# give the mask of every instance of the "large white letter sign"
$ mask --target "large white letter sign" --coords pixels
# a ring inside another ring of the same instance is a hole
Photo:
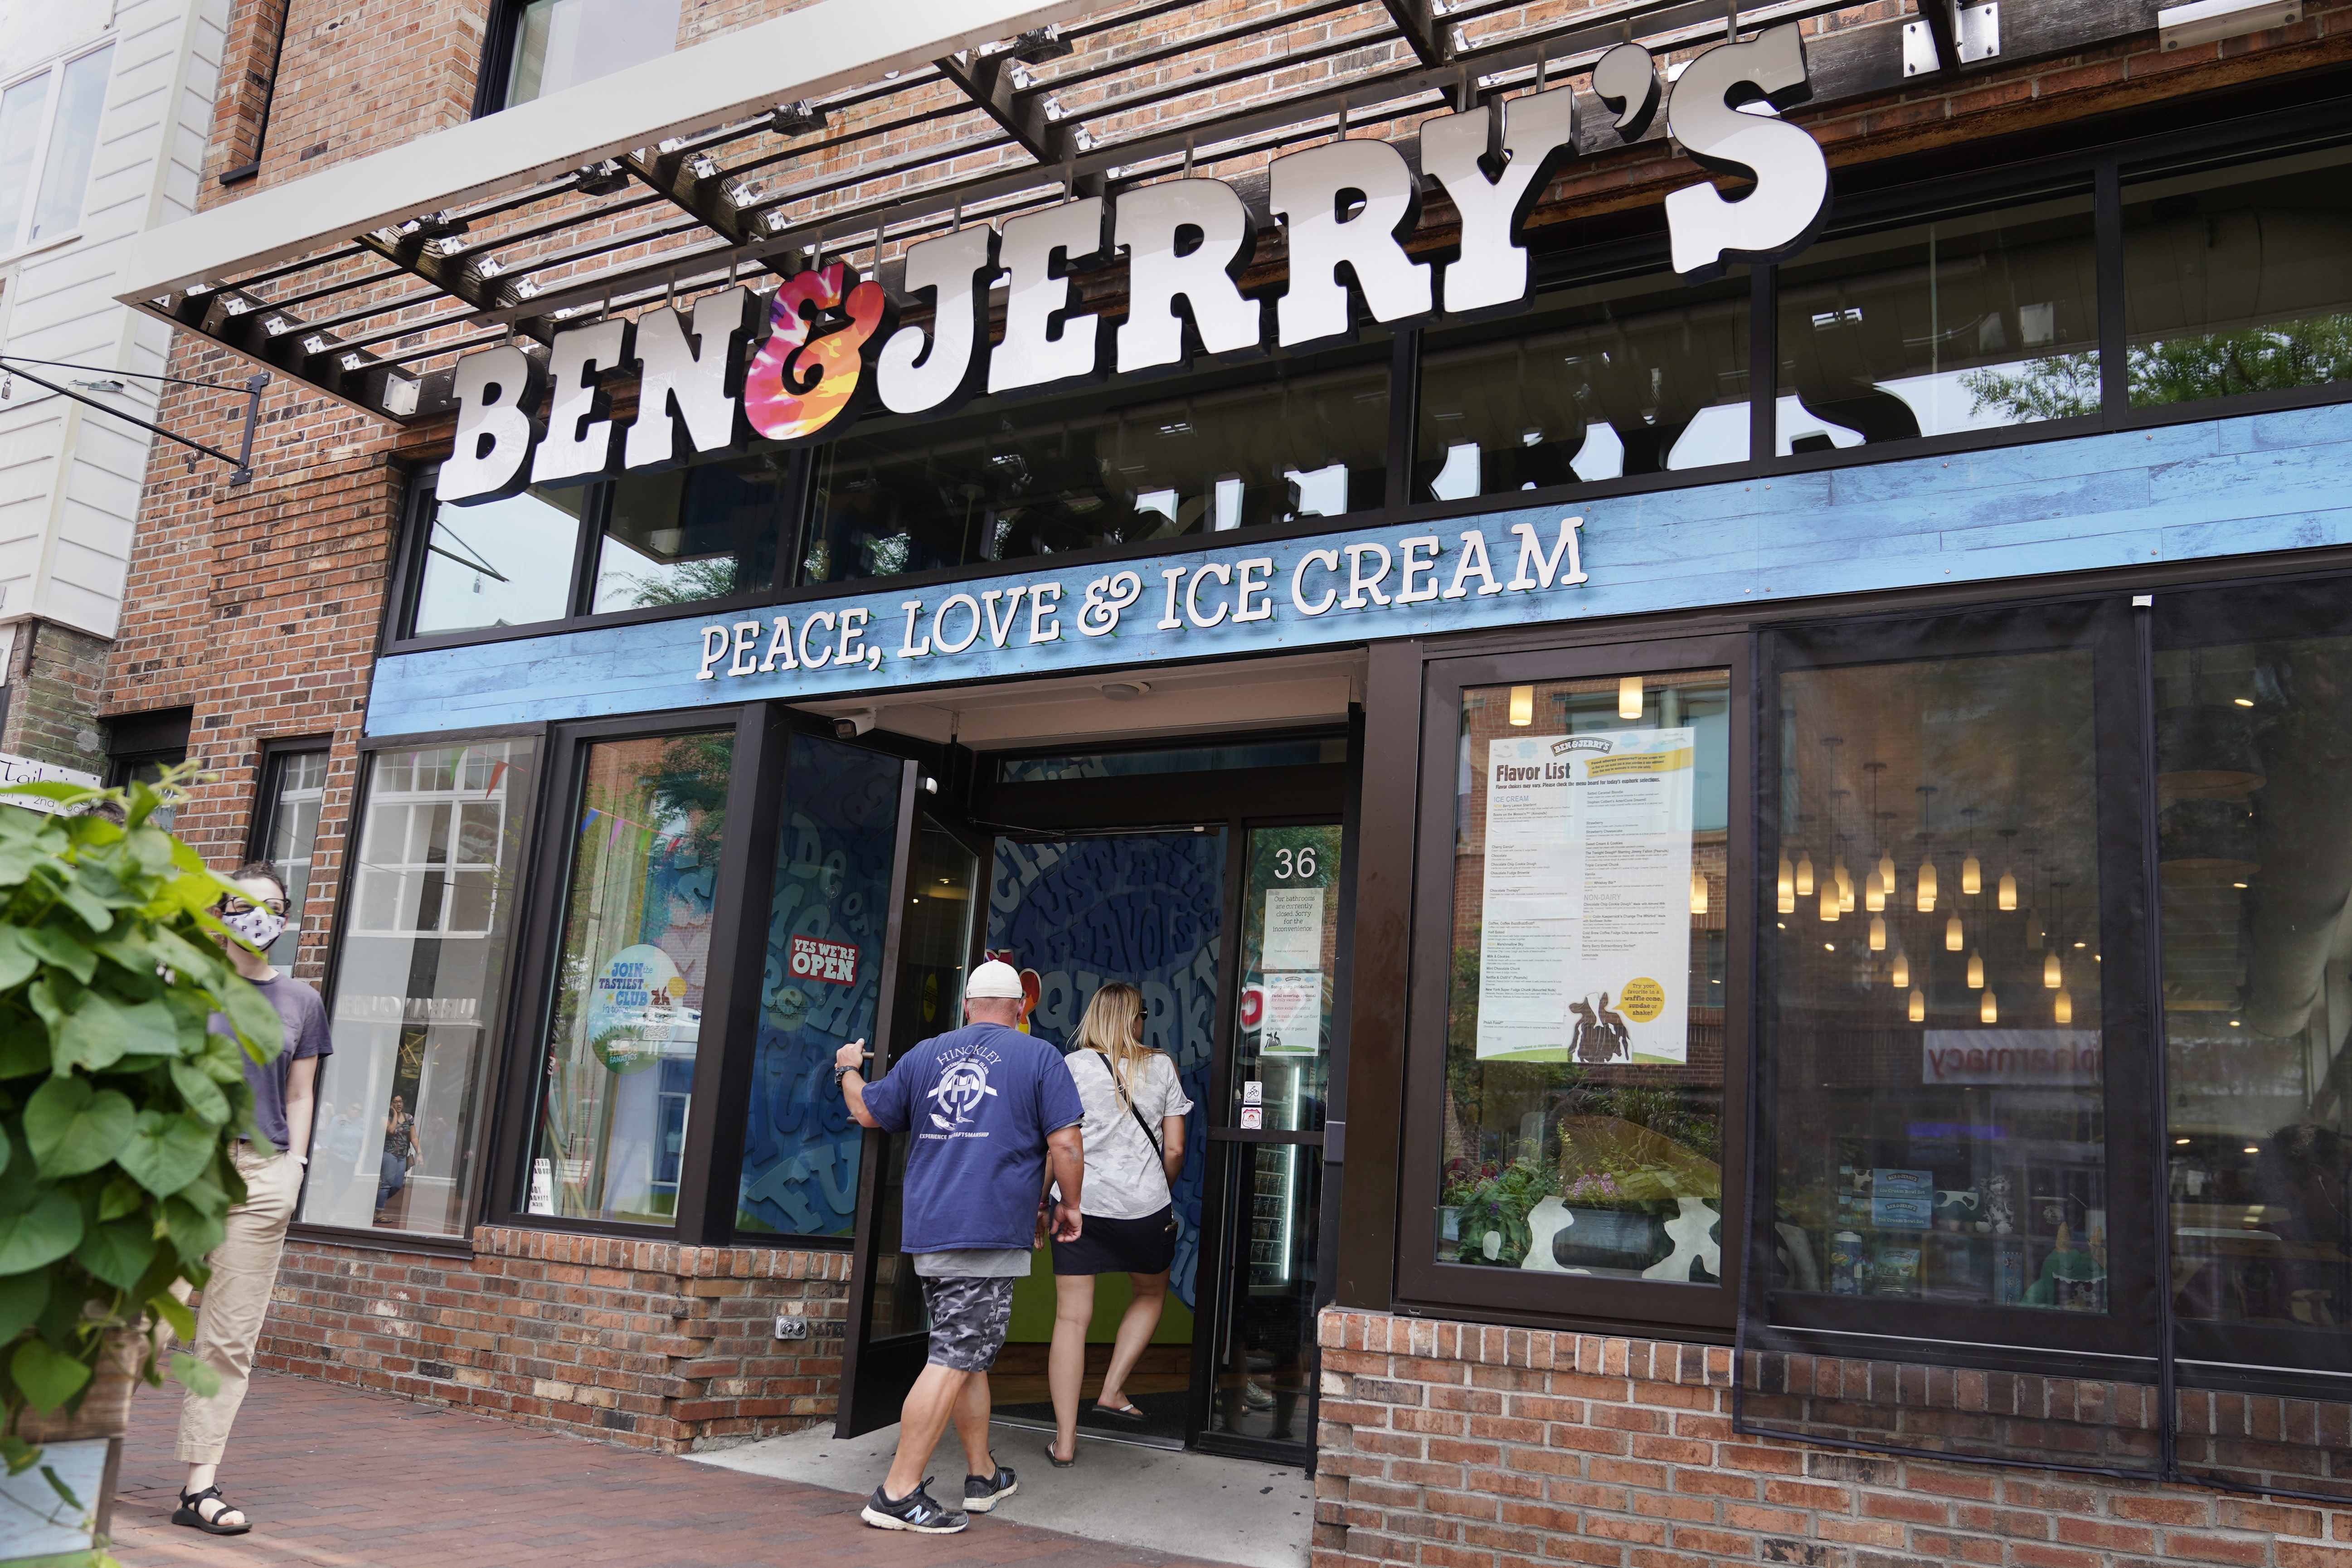
[[[1424,121],[1419,135],[1423,173],[1441,182],[1461,216],[1460,257],[1445,267],[1442,280],[1444,310],[1450,314],[1465,314],[1522,304],[1528,292],[1529,269],[1522,236],[1525,220],[1560,163],[1576,152],[1575,92],[1569,87],[1507,100],[1502,107],[1499,138],[1493,104]],[[1504,161],[1500,179],[1490,179],[1482,162],[1498,153]]]
[[[1122,375],[1188,363],[1187,316],[1199,348],[1210,354],[1231,356],[1260,350],[1262,305],[1241,296],[1237,286],[1255,252],[1255,230],[1248,210],[1229,184],[1213,179],[1184,178],[1138,188],[1120,195],[1116,208],[1116,243],[1129,254],[1129,316],[1117,333],[1117,369]]]
[[[1648,130],[1662,97],[1654,58],[1646,48],[1630,41],[1612,47],[1595,63],[1591,79],[1595,95],[1617,113],[1612,128],[1620,139],[1628,143],[1640,140]]]
[[[1292,349],[1347,338],[1356,330],[1349,287],[1339,272],[1345,266],[1370,316],[1384,325],[1429,313],[1432,304],[1431,268],[1408,258],[1401,240],[1418,222],[1419,185],[1402,155],[1384,141],[1359,139],[1337,142],[1277,159],[1270,167],[1270,205],[1286,221],[1290,280],[1276,310],[1280,345]]]
[[[1706,182],[1674,191],[1665,198],[1674,269],[1690,282],[1703,281],[1722,274],[1728,260],[1772,260],[1793,253],[1809,243],[1826,216],[1829,191],[1826,162],[1815,140],[1801,128],[1772,118],[1740,112],[1737,106],[1760,98],[1780,110],[1803,101],[1811,92],[1799,28],[1792,23],[1767,30],[1752,42],[1720,45],[1695,58],[1675,85],[1668,107],[1669,130],[1694,159],[1711,171],[1751,177],[1756,184],[1745,197],[1728,202]]]
[[[998,237],[993,227],[982,223],[914,244],[906,252],[905,289],[909,294],[930,292],[934,312],[929,328],[909,325],[898,331],[881,346],[876,368],[879,401],[893,414],[948,413],[978,391],[982,377],[989,289],[998,271]]]
[[[544,375],[540,364],[517,345],[505,344],[460,358],[455,371],[451,395],[459,405],[453,452],[441,467],[436,490],[438,500],[463,504],[509,497],[528,487],[533,450],[541,432],[530,415],[543,390]]]
[[[740,387],[734,375],[738,346],[758,330],[760,300],[746,287],[708,295],[694,303],[691,339],[680,313],[667,309],[648,311],[636,321],[633,352],[640,367],[639,410],[626,437],[625,466],[630,469],[667,468],[698,453],[724,449],[737,443]]]
[[[557,332],[551,352],[551,395],[546,432],[539,446],[531,470],[532,484],[549,486],[574,485],[603,475],[614,466],[618,433],[609,417],[610,398],[602,387],[602,376],[630,360],[631,324],[626,320],[611,320]]]
[[[1070,265],[1106,254],[1108,209],[1104,198],[1090,197],[1006,220],[999,256],[1009,279],[1004,336],[991,356],[988,388],[992,394],[1044,388],[1094,377],[1101,365],[1099,317],[1070,311]]]

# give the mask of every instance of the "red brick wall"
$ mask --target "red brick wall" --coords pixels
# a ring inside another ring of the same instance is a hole
[[[1438,1568],[1525,1568],[1571,1562],[1606,1568],[1698,1568],[1706,1563],[1793,1563],[1822,1568],[1910,1568],[1925,1564],[1992,1564],[2011,1568],[2152,1568],[2158,1563],[2224,1563],[2253,1568],[2352,1568],[2352,1506],[2325,1509],[2160,1483],[1882,1456],[1738,1435],[1731,1427],[1732,1352],[1729,1348],[1459,1323],[1333,1310],[1320,1320],[1323,1374],[1313,1568],[1403,1562]],[[2189,1394],[2182,1402],[2248,1424],[2252,1407],[2298,1403]]]
[[[483,1227],[474,1233],[472,1257],[379,1250],[295,1239],[287,1247],[257,1360],[262,1366],[670,1453],[804,1428],[832,1417],[838,1393],[849,1257],[845,1252],[679,1247],[674,1244]],[[807,1318],[808,1338],[780,1342],[772,1331],[779,1312]]]

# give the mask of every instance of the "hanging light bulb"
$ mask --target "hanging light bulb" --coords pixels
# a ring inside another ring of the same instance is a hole
[[[1884,952],[1886,945],[1885,921],[1882,916],[1874,915],[1870,921],[1868,942],[1870,952]]]
[[[1825,880],[1821,887],[1819,896],[1819,918],[1824,922],[1834,923],[1843,911],[1834,883]]]
[[[1981,867],[1978,858],[1971,852],[1964,859],[1961,870],[1961,892],[1971,897],[1979,894],[1982,889]]]
[[[1906,954],[1898,951],[1892,966],[1890,983],[1896,989],[1907,988],[1911,983]]]
[[[1856,907],[1856,897],[1853,884],[1849,873],[1841,861],[1834,868],[1833,875],[1842,912],[1853,912]]]
[[[1515,727],[1526,727],[1532,723],[1534,698],[1531,684],[1510,687],[1508,701],[1508,723]]]
[[[1801,852],[1801,858],[1796,865],[1794,889],[1799,897],[1811,897],[1815,891],[1815,868],[1808,855]]]
[[[1910,1022],[1916,1023],[1924,1021],[1926,1016],[1926,1004],[1923,991],[1914,987],[1909,993],[1907,1016]]]
[[[2070,993],[2063,988],[2056,993],[2053,1002],[2053,1021],[2060,1025],[2071,1025],[2074,1019],[2074,1010]]]
[[[1877,870],[1883,888],[1889,897],[1894,896],[1896,881],[1897,869],[1891,853],[1884,851],[1877,864]]]
[[[1937,894],[1937,875],[1932,858],[1923,858],[1918,869],[1916,886],[1916,907],[1919,912],[1934,912]]]
[[[1642,677],[1633,676],[1620,679],[1618,710],[1621,719],[1634,720],[1642,717],[1644,710],[1643,681]]]
[[[1704,871],[1694,868],[1690,880],[1690,911],[1695,914],[1706,914],[1709,906],[1709,890],[1708,880]]]
[[[2043,969],[2043,983],[2046,988],[2056,990],[2063,986],[2063,968],[2059,954],[2053,951],[2046,955]]]
[[[1988,987],[1981,994],[1979,1015],[1980,1021],[1986,1024],[1998,1023],[1998,1008],[1995,993]]]
[[[1961,952],[1965,946],[1962,922],[1958,915],[1955,912],[1948,921],[1945,932],[1945,945],[1948,952]]]
[[[2005,871],[1998,882],[1998,907],[2004,911],[2014,911],[2017,908],[2017,886],[2014,875]]]
[[[1886,885],[1877,869],[1874,868],[1866,875],[1864,886],[1864,907],[1870,912],[1876,913],[1884,910],[1886,904]]]
[[[1971,952],[1967,967],[1967,984],[1973,989],[1983,989],[1985,983],[1985,970],[1980,952]]]
[[[1777,884],[1778,911],[1784,914],[1793,912],[1795,906],[1794,871],[1791,863],[1783,848],[1779,858]]]

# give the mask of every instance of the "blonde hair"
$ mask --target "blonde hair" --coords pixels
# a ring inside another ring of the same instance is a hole
[[[1131,1101],[1133,1082],[1143,1068],[1146,1057],[1162,1054],[1147,1048],[1141,1042],[1143,1002],[1139,989],[1126,982],[1113,981],[1102,984],[1091,997],[1076,1032],[1076,1045],[1104,1054],[1112,1064],[1117,1096],[1123,1106]]]

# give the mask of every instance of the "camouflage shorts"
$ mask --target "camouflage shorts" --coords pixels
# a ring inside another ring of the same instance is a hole
[[[928,1363],[959,1372],[988,1372],[1005,1339],[1016,1281],[1011,1278],[924,1278],[920,1281],[930,1321]]]

